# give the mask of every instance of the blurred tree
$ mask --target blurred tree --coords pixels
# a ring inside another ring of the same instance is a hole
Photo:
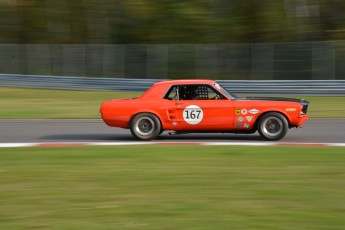
[[[341,0],[320,0],[320,15],[319,28],[321,40],[345,39],[345,13],[344,15],[345,7],[345,1]],[[314,0],[314,1],[318,2],[319,1]]]
[[[20,30],[20,22],[21,18],[16,2],[12,1],[1,1],[0,4],[0,42],[3,43],[16,43],[18,42],[18,38],[20,34],[19,32]]]
[[[5,43],[122,43],[214,43],[241,42],[267,42],[345,39],[345,17],[343,13],[345,9],[345,0],[249,0],[187,0],[183,1],[169,0],[73,0],[0,0],[0,42]]]

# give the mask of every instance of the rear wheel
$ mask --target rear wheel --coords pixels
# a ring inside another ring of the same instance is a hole
[[[161,125],[160,121],[156,115],[149,113],[139,113],[132,118],[130,125],[130,129],[133,136],[141,140],[152,140],[154,139],[160,134],[161,130]]]
[[[258,124],[258,129],[259,133],[264,139],[272,141],[276,141],[282,139],[286,134],[288,130],[288,122],[287,120],[282,114],[274,112],[270,112],[270,113],[265,114],[259,119]]]

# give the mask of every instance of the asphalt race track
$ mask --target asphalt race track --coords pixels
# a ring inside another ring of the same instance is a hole
[[[61,142],[132,142],[137,140],[133,138],[129,130],[110,127],[106,126],[101,119],[79,119],[67,120],[63,119],[59,120],[43,119],[18,120],[14,119],[2,119],[0,122],[0,143],[27,143],[38,142],[42,143]],[[279,142],[304,143],[345,143],[345,119],[309,119],[301,129],[293,129],[289,130],[287,136]],[[155,141],[160,142],[190,142],[194,141],[203,142],[265,142],[258,133],[247,135],[249,134],[193,134],[169,135],[166,131]]]

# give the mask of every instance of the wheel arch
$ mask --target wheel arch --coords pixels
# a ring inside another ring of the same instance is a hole
[[[261,117],[268,113],[278,113],[284,116],[286,119],[288,123],[289,129],[291,126],[290,120],[289,118],[284,112],[277,110],[270,110],[266,111],[260,114],[261,115],[257,117],[255,121],[254,126],[257,131],[258,127],[258,123]]]
[[[139,114],[144,113],[148,113],[153,115],[157,117],[160,123],[161,127],[161,129],[163,129],[163,125],[161,117],[156,113],[152,111],[138,111],[134,113],[133,113],[130,119],[128,124],[128,128],[129,128],[131,124],[134,117]]]

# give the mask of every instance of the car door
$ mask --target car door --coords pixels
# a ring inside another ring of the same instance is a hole
[[[199,130],[197,131],[206,130],[229,130],[233,128],[234,114],[235,114],[233,102],[217,90],[210,85],[181,85],[179,88],[179,100],[175,101],[175,103],[179,121],[178,129],[183,130]]]

